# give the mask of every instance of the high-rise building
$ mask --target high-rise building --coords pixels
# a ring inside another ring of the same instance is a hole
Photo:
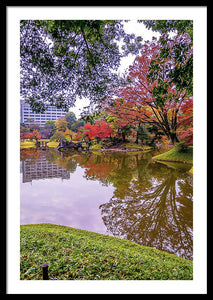
[[[48,120],[52,120],[54,121],[59,118],[65,115],[68,112],[63,111],[62,109],[58,109],[54,106],[48,105],[46,110],[42,113],[37,113],[33,112],[29,104],[27,103],[23,100],[21,100],[20,105],[20,122],[23,123],[27,121],[27,119],[32,119],[38,124],[42,127],[43,127]]]

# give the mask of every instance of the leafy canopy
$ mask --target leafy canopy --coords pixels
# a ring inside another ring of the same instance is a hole
[[[47,103],[67,110],[74,105],[77,97],[85,97],[90,99],[91,103],[100,103],[104,97],[108,96],[114,87],[119,85],[120,81],[116,72],[120,64],[121,57],[125,56],[129,53],[137,54],[141,39],[138,39],[133,35],[126,34],[123,29],[122,21],[118,20],[22,20],[20,23],[20,34],[21,76],[21,95],[31,106],[34,111],[39,112],[44,111]],[[123,43],[121,54],[118,41]]]
[[[83,127],[85,131],[84,130],[84,135],[85,135],[90,139],[94,138],[94,137],[102,139],[103,138],[110,137],[111,133],[113,132],[108,123],[102,120],[97,120],[95,124],[91,124],[89,123],[87,124]]]
[[[158,73],[159,67],[163,65],[163,60],[168,59],[168,60],[172,59],[176,62],[172,69],[167,69],[167,75],[170,79],[176,86],[177,90],[181,91],[186,90],[191,96],[193,93],[193,20],[150,20],[148,21],[143,21],[143,22],[147,28],[161,33],[160,44],[161,42],[161,51],[159,55],[156,59],[152,61],[150,68],[150,72],[149,76],[153,83],[156,78],[156,74]],[[173,37],[168,33],[173,32]],[[176,41],[176,43],[172,42]]]

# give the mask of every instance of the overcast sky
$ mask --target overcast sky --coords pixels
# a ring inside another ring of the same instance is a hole
[[[158,37],[160,36],[160,34],[156,32],[146,29],[145,25],[136,21],[130,21],[124,23],[124,29],[127,33],[132,34],[133,32],[136,36],[140,36],[144,39],[142,41],[151,40],[153,36]],[[75,107],[71,108],[70,111],[74,112],[77,118],[79,118],[82,111],[84,107],[89,105],[89,100],[87,99],[78,99],[75,104]],[[129,54],[129,55],[121,60],[121,64],[118,70],[121,74],[124,73],[133,62],[135,57],[134,55]]]

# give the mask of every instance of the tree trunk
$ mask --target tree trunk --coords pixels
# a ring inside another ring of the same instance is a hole
[[[135,143],[138,144],[139,138],[139,132],[141,127],[141,123],[139,123],[138,126],[136,138]]]
[[[125,137],[126,135],[123,131],[122,133],[122,139],[125,144],[126,140]]]
[[[137,133],[135,143],[138,144],[139,134],[137,130]]]
[[[176,132],[177,131],[171,133],[170,131],[170,139],[173,145],[174,145],[178,142],[179,142]]]

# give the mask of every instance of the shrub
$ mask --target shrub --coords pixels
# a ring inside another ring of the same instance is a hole
[[[59,142],[60,140],[61,139],[66,140],[66,139],[62,132],[58,131],[56,131],[52,137],[50,139],[51,143],[53,141]]]

